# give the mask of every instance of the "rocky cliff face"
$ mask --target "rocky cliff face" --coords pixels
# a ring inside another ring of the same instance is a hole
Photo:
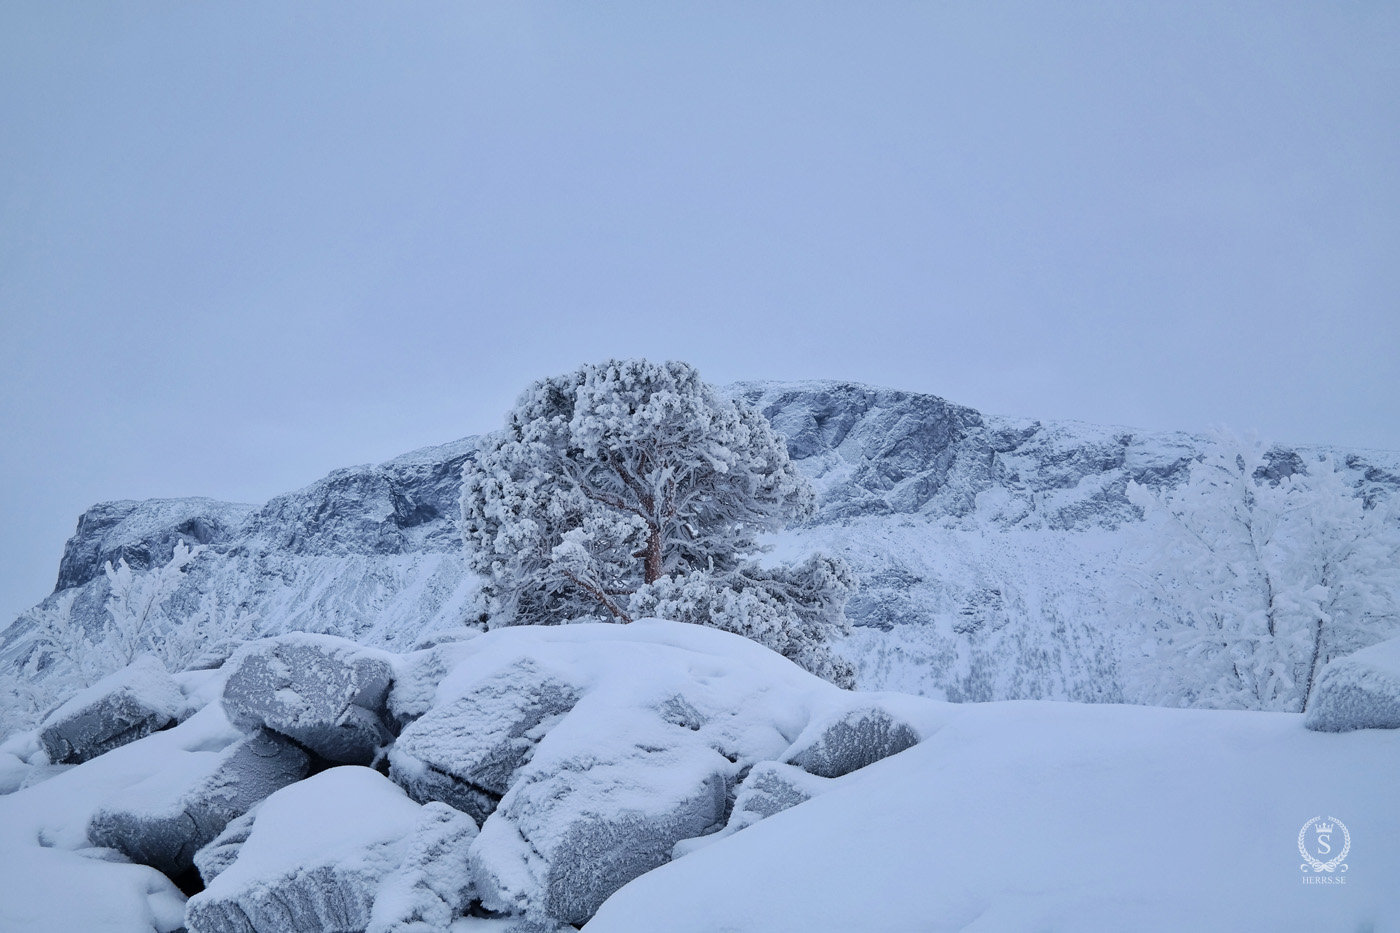
[[[1200,440],[1184,435],[1136,435],[1132,432],[1070,423],[1055,424],[987,416],[937,397],[844,383],[814,382],[793,384],[740,384],[730,390],[762,411],[788,442],[790,453],[822,490],[820,521],[900,514],[963,518],[977,510],[978,496],[996,489],[1006,501],[995,517],[998,525],[1035,524],[1050,528],[1109,527],[1137,517],[1123,493],[1129,480],[1155,486],[1183,477]]]
[[[862,589],[849,608],[858,630],[846,646],[866,687],[899,689],[962,700],[1033,697],[1115,700],[1123,698],[1116,658],[1125,623],[1113,594],[1114,567],[1139,516],[1124,494],[1129,480],[1155,487],[1182,479],[1203,441],[1193,436],[987,416],[937,397],[839,382],[738,384],[727,391],[755,405],[787,439],[791,454],[819,491],[819,511],[812,523],[778,537],[774,557],[791,558],[818,547],[842,554],[858,572]],[[301,630],[336,634],[401,649],[425,632],[472,619],[477,581],[463,569],[456,529],[460,468],[474,448],[469,438],[379,464],[344,469],[259,507],[198,499],[103,503],[85,512],[63,555],[55,596],[72,592],[78,618],[99,619],[106,593],[103,563],[123,559],[138,569],[166,561],[177,539],[206,546],[173,601],[176,612],[212,592],[225,612],[252,612],[269,632]],[[1374,499],[1400,489],[1400,454],[1369,452],[1340,455],[1363,496]],[[1271,467],[1281,476],[1304,468],[1316,451],[1277,449]]]

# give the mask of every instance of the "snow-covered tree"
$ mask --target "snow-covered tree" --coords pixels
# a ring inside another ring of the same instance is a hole
[[[628,621],[638,616],[633,601],[642,587],[653,587],[643,602],[653,612],[684,579],[692,594],[707,588],[706,604],[725,601],[724,593],[750,592],[746,605],[772,605],[753,617],[750,630],[775,625],[779,615],[809,636],[791,636],[791,643],[820,642],[844,625],[844,601],[813,566],[780,582],[752,564],[761,549],[758,537],[811,514],[814,495],[765,419],[749,406],[719,396],[688,363],[634,360],[606,362],[535,383],[522,395],[503,429],[483,438],[476,458],[463,469],[462,529],[469,567],[485,576],[490,625],[547,624],[587,617]],[[726,619],[722,627],[743,631],[736,601],[726,611],[691,610],[695,620]],[[849,574],[842,568],[831,572],[849,584]],[[772,609],[783,602],[802,611]]]
[[[204,594],[194,612],[172,615],[168,604],[184,578],[184,570],[205,548],[178,541],[168,563],[144,572],[133,570],[124,559],[104,565],[109,591],[101,626],[91,631],[73,616],[74,593],[59,597],[53,605],[31,611],[23,641],[24,663],[0,675],[0,709],[7,724],[22,728],[35,722],[69,696],[144,655],[154,655],[171,671],[181,671],[203,662],[218,662],[240,643],[256,634],[256,619],[248,613],[226,611],[212,594]]]
[[[202,661],[217,660],[231,653],[235,647],[256,634],[256,618],[249,613],[225,609],[211,592],[202,595],[196,609],[175,615],[170,612],[170,600],[184,579],[185,568],[206,549],[202,544],[191,547],[183,541],[176,541],[170,562],[146,572],[134,572],[123,559],[115,567],[109,562],[103,567],[109,583],[106,624],[102,636],[102,647],[114,662],[113,670],[145,654],[155,655],[170,671],[182,671]]]
[[[38,607],[27,614],[28,627],[20,647],[26,652],[21,663],[15,667],[6,666],[0,673],[0,737],[32,726],[74,692],[94,682],[112,669],[94,648],[89,638],[73,623],[72,608],[76,594],[69,592],[58,597],[52,605]]]
[[[165,614],[165,605],[182,581],[185,567],[205,549],[201,544],[193,548],[181,539],[174,546],[171,561],[143,573],[134,571],[122,557],[115,567],[109,560],[103,567],[110,588],[106,604],[108,623],[104,631],[103,646],[110,654],[116,669],[125,666],[141,655],[157,653],[171,625]]]
[[[1303,471],[1280,476],[1269,456],[1269,444],[1220,432],[1180,486],[1161,493],[1130,483],[1129,498],[1143,510],[1155,545],[1145,563],[1143,580],[1150,635],[1140,666],[1146,685],[1144,700],[1174,705],[1299,711],[1305,707],[1317,672],[1328,660],[1372,643],[1400,627],[1400,592],[1396,574],[1400,532],[1393,503],[1367,509],[1330,458],[1320,458]]]
[[[1325,663],[1400,633],[1400,500],[1391,497],[1368,508],[1329,457],[1319,461],[1301,483],[1305,507],[1290,512],[1288,522],[1291,571],[1302,584],[1289,609],[1308,622],[1303,663],[1298,666],[1304,708],[1311,699],[1318,674]]]

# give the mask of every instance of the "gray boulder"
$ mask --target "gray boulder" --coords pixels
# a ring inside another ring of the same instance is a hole
[[[799,742],[798,747],[788,753],[787,760],[810,774],[828,778],[840,777],[915,745],[921,739],[915,729],[879,706],[865,706],[850,710],[823,725],[809,742]]]
[[[218,835],[195,853],[193,860],[202,881],[206,887],[235,861],[242,846],[250,836],[259,806],[255,805],[244,814],[230,821]]]
[[[403,863],[405,842],[419,826],[422,808],[408,799],[399,788],[370,768],[336,767],[279,791],[265,801],[234,862],[219,872],[208,887],[188,901],[186,919],[188,933],[346,933],[368,929],[380,884]]]
[[[392,741],[386,699],[395,674],[391,656],[338,637],[300,633],[254,642],[235,654],[221,701],[232,724],[251,734],[264,727],[295,740],[325,760],[337,764],[370,764],[382,746]]]
[[[825,790],[826,779],[814,776],[794,766],[771,762],[761,762],[754,766],[737,791],[728,827],[741,828],[802,803]]]
[[[117,849],[137,863],[148,865],[174,878],[194,868],[196,852],[214,840],[228,824],[270,794],[308,775],[309,755],[286,739],[264,730],[237,743],[216,758],[209,770],[193,777],[183,788],[172,789],[161,774],[153,786],[138,785],[100,808],[89,822],[88,835],[94,845]]]
[[[1304,717],[1305,727],[1316,731],[1339,732],[1370,728],[1400,729],[1400,639],[1392,639],[1330,662],[1319,676]]]
[[[186,701],[178,685],[157,659],[144,656],[79,693],[50,714],[39,727],[39,739],[53,764],[78,764],[174,724],[187,710]]]
[[[572,685],[526,657],[492,671],[464,687],[458,697],[433,708],[405,728],[389,753],[390,777],[419,802],[442,801],[483,822],[509,788],[515,771],[523,764],[541,736],[546,721],[569,712],[578,698]]]
[[[724,774],[715,773],[700,783],[678,808],[662,813],[627,810],[583,817],[572,822],[551,851],[550,870],[545,879],[545,898],[542,906],[547,915],[568,923],[579,924],[590,918],[610,895],[635,878],[669,861],[676,843],[714,831],[723,819],[726,795]]]
[[[471,866],[484,906],[501,913],[527,912],[572,925],[586,922],[611,894],[635,878],[669,861],[677,843],[720,829],[727,809],[729,762],[712,750],[679,745],[667,747],[644,742],[629,757],[612,748],[554,764],[520,780],[485,824],[471,852]]]
[[[762,761],[754,765],[743,778],[736,791],[727,823],[720,832],[680,841],[673,849],[672,859],[681,858],[776,814],[800,804],[828,790],[832,782],[828,779],[809,774],[796,766],[772,761]]]
[[[465,911],[474,893],[474,886],[468,865],[469,846],[478,834],[477,826],[469,816],[441,803],[433,802],[424,805],[413,833],[403,843],[402,862],[381,883],[377,892],[367,933],[424,933],[447,929],[454,917]]]
[[[572,933],[576,930],[575,926],[539,916],[527,916],[514,919],[501,933]]]

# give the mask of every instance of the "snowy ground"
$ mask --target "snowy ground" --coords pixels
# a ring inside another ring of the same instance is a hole
[[[765,933],[991,931],[1060,930],[1117,931],[1400,931],[1400,732],[1370,730],[1341,734],[1306,732],[1301,715],[1181,710],[1042,702],[1008,702],[951,707],[944,727],[917,747],[838,780],[840,787],[637,879],[614,895],[586,928],[587,933]],[[1341,883],[1305,884],[1298,832],[1315,815],[1342,821],[1351,835],[1348,870],[1327,876]]]
[[[152,868],[131,864],[114,850],[93,848],[86,834],[88,821],[111,795],[137,787],[157,795],[162,787],[178,786],[187,775],[205,770],[220,752],[241,738],[215,701],[175,729],[160,732],[76,766],[54,766],[54,775],[34,774],[28,779],[39,782],[0,798],[0,932],[15,933],[163,933],[183,926],[185,897],[166,876]],[[212,676],[202,693],[217,696],[218,678]],[[16,750],[18,737],[6,743],[7,750]]]
[[[839,779],[822,795],[694,851],[622,888],[586,927],[589,933],[882,931],[1163,930],[1400,931],[1400,731],[1372,730],[1333,734],[1306,731],[1298,714],[1199,711],[1030,701],[940,706],[941,726],[914,748]],[[171,780],[237,739],[216,702],[184,724],[0,798],[0,930],[26,933],[173,930],[181,924],[184,897],[157,871],[112,860],[116,853],[88,848],[83,827],[103,798],[138,783]],[[1346,871],[1326,876],[1345,883],[1307,884],[1297,843],[1300,828],[1314,816],[1340,820],[1351,835]],[[469,933],[501,927],[496,921],[459,920],[452,930]]]

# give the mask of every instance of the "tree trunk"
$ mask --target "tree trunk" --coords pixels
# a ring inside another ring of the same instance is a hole
[[[1306,711],[1312,692],[1318,665],[1320,658],[1323,633],[1323,620],[1319,617],[1316,626],[1313,649],[1307,676],[1304,694],[1302,711]]]
[[[649,532],[645,552],[645,562],[644,571],[645,583],[649,584],[654,582],[662,576],[663,559],[660,528],[651,528]]]

